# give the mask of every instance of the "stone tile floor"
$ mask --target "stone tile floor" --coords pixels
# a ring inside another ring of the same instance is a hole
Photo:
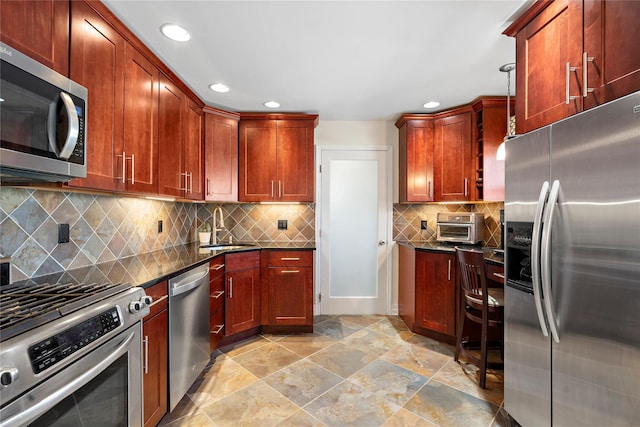
[[[508,416],[503,408],[503,371],[489,371],[487,378],[487,389],[478,388],[478,370],[474,366],[453,362],[453,347],[411,332],[397,316],[316,316],[313,334],[285,335],[261,335],[223,348],[212,355],[212,361],[174,410],[162,419],[161,426],[254,426],[258,427],[279,426],[301,427],[306,426],[372,426],[481,426],[485,427],[510,426]]]

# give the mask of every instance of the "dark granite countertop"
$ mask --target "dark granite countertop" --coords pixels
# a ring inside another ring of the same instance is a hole
[[[500,266],[504,266],[504,260],[502,252],[499,248],[489,247],[484,247],[480,245],[462,245],[432,241],[417,242],[413,241],[396,241],[396,243],[402,245],[421,251],[441,252],[454,253],[456,246],[473,249],[480,250],[484,252],[485,261],[488,263]]]
[[[168,248],[107,262],[30,279],[15,283],[14,285],[35,285],[49,283],[127,283],[145,288],[178,275],[192,268],[208,262],[216,256],[222,254],[265,249],[288,250],[315,250],[315,243],[290,243],[264,242],[245,244],[240,242],[233,245],[241,245],[245,247],[228,250],[211,250],[200,247],[194,243]]]

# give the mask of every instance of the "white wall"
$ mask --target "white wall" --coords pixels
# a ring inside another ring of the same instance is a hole
[[[395,121],[320,121],[315,130],[314,137],[315,145],[376,145],[391,146],[393,155],[393,202],[398,203],[398,130],[395,126]],[[393,243],[392,248],[392,288],[391,297],[392,311],[397,309],[398,298],[397,249]]]

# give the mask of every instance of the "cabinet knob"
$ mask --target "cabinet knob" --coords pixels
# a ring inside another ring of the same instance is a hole
[[[379,246],[383,246],[387,243],[383,240],[379,240],[378,244]]]

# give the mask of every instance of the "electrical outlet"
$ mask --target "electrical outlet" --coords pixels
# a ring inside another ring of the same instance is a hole
[[[427,230],[428,228],[428,221],[426,220],[421,220],[420,225],[421,230]]]
[[[158,220],[157,229],[158,231],[156,232],[161,233],[163,232],[163,222],[162,220]]]
[[[287,230],[288,226],[288,221],[286,220],[278,220],[277,223],[278,230]]]
[[[58,243],[66,243],[70,241],[69,234],[69,224],[64,223],[58,225]]]

